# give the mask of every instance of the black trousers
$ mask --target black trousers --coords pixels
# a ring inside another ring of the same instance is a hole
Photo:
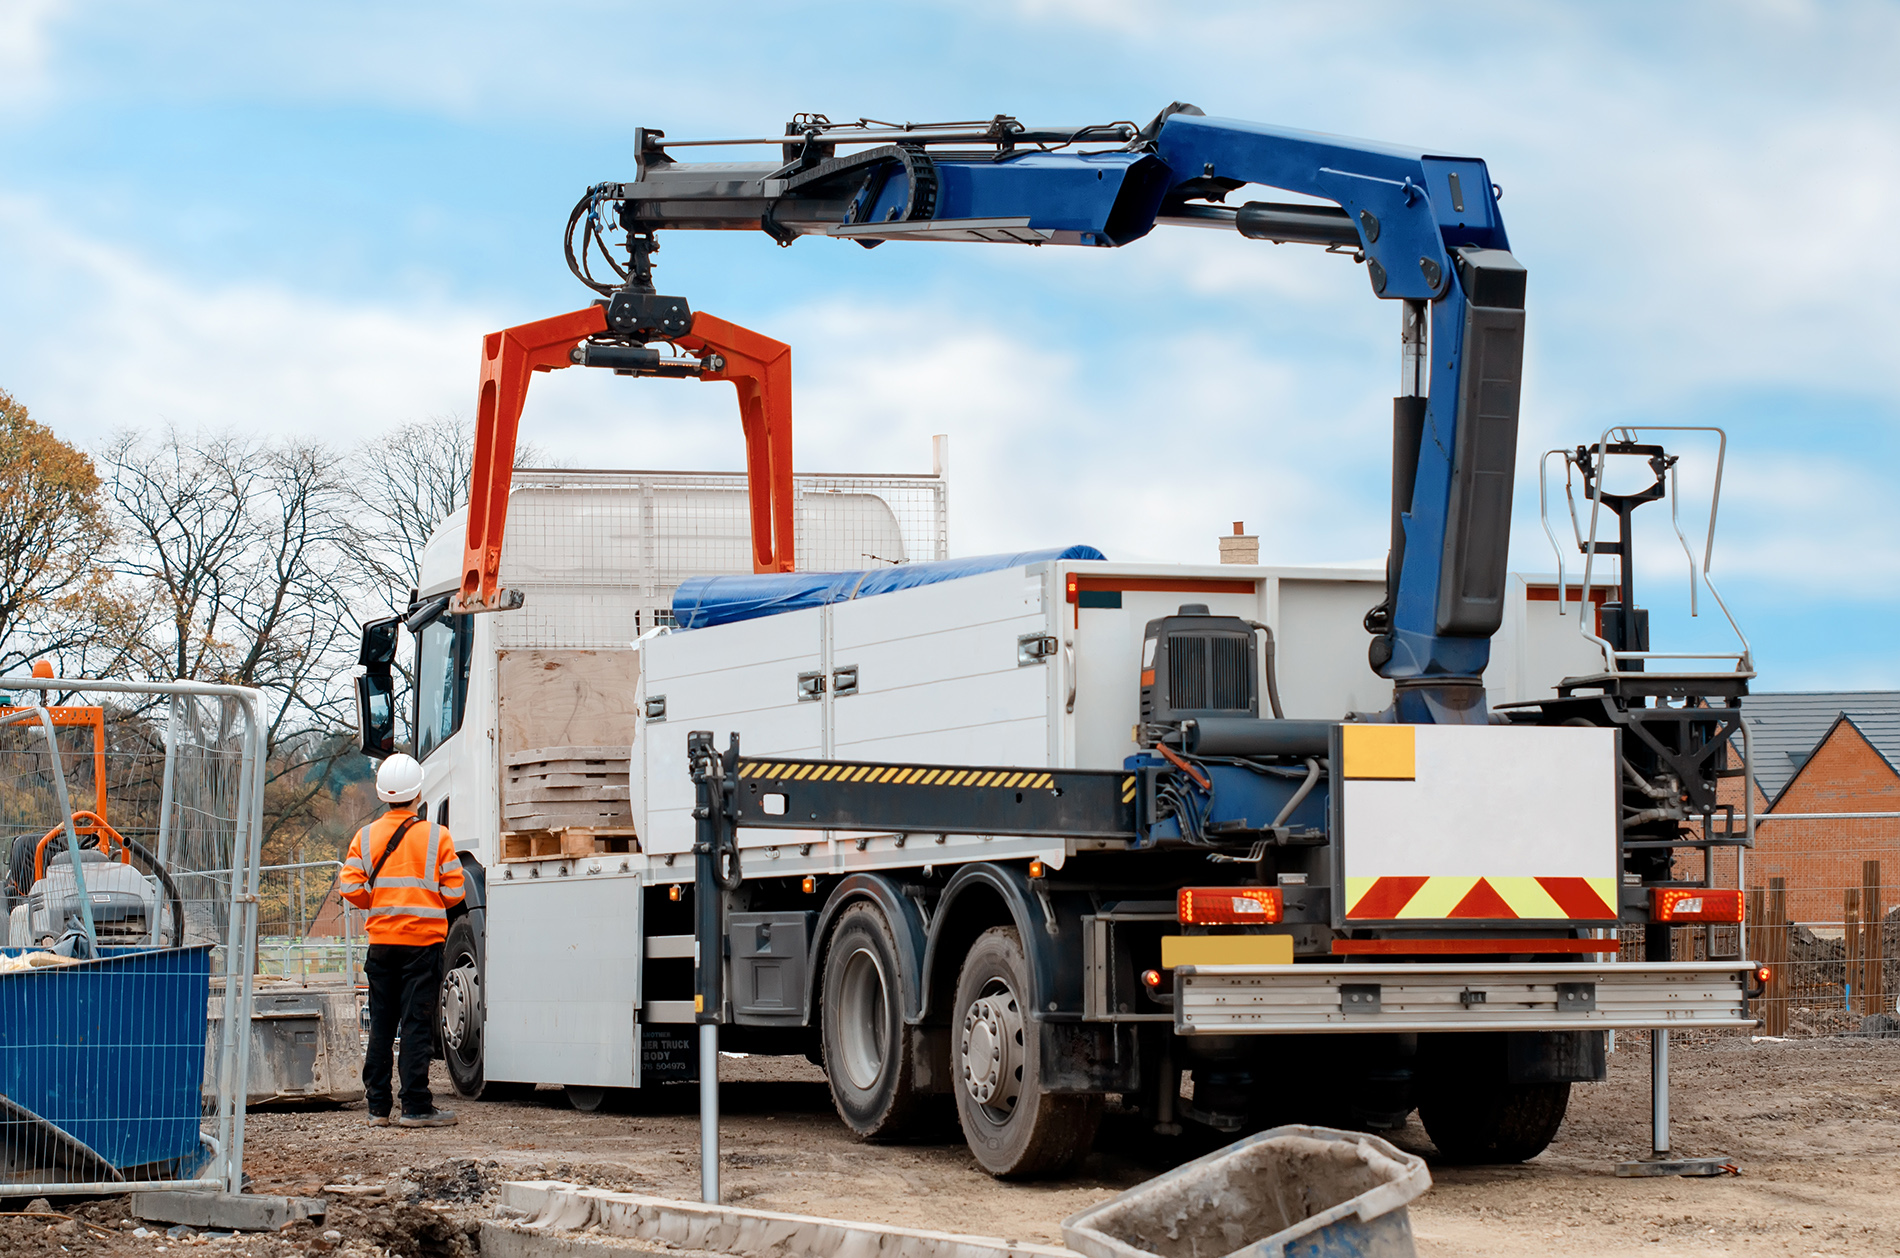
[[[425,946],[370,944],[364,966],[369,990],[370,1031],[364,1058],[363,1075],[368,1111],[375,1116],[391,1113],[391,1074],[395,1041],[400,1031],[400,1112],[409,1115],[426,1114],[435,1108],[427,1074],[433,1053],[444,946],[439,943]]]

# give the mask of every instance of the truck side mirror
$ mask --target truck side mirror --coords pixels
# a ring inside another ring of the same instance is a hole
[[[360,749],[365,756],[379,760],[393,754],[395,747],[395,721],[393,668],[400,616],[364,624],[359,662],[366,670],[355,679],[355,685]]]

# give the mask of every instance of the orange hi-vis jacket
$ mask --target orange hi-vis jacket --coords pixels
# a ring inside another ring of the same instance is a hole
[[[353,838],[339,878],[340,894],[352,905],[369,911],[367,931],[370,943],[426,946],[446,940],[448,907],[464,901],[464,874],[448,830],[434,821],[418,821],[410,826],[371,884],[370,876],[401,823],[415,815],[412,809],[394,808],[358,831]]]

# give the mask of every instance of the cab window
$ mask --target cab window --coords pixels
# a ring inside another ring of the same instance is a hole
[[[416,724],[416,757],[423,760],[460,728],[464,717],[472,652],[473,624],[471,615],[442,616],[430,622],[418,634]]]

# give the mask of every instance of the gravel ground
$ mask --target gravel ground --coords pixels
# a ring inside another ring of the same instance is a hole
[[[1900,1041],[1822,1040],[1753,1043],[1735,1036],[1680,1046],[1674,1053],[1675,1148],[1684,1153],[1723,1153],[1738,1159],[1741,1175],[1711,1179],[1617,1180],[1612,1165],[1648,1150],[1646,1040],[1626,1035],[1606,1084],[1577,1086],[1565,1127],[1550,1151],[1523,1166],[1475,1169],[1433,1165],[1435,1188],[1411,1208],[1422,1255],[1621,1254],[1900,1254]],[[344,1183],[323,1225],[299,1224],[278,1235],[225,1238],[130,1228],[123,1199],[55,1206],[76,1219],[0,1216],[0,1252],[9,1255],[203,1253],[449,1258],[474,1252],[473,1224],[493,1209],[496,1183],[509,1178],[553,1178],[689,1199],[697,1196],[697,1130],[693,1088],[673,1087],[639,1099],[639,1110],[576,1113],[554,1089],[522,1102],[456,1103],[464,1123],[441,1130],[370,1129],[360,1108],[255,1112],[249,1124],[247,1167],[257,1191],[311,1195]],[[727,1198],[768,1208],[1058,1243],[1060,1218],[1152,1175],[1151,1137],[1130,1118],[1106,1125],[1082,1176],[1062,1184],[1001,1185],[980,1172],[959,1142],[880,1147],[857,1143],[837,1122],[819,1073],[800,1059],[726,1060],[723,1182]],[[1431,1159],[1430,1142],[1415,1122],[1397,1141]]]

